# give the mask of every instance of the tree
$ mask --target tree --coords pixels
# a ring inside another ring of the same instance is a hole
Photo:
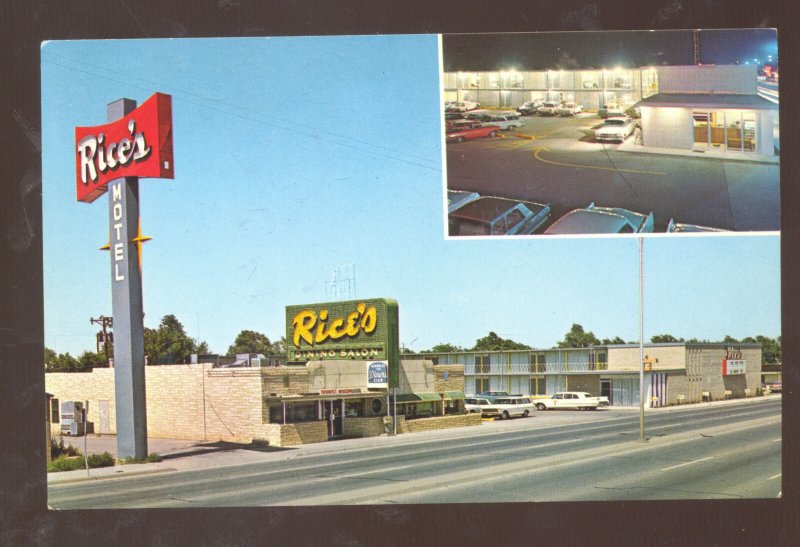
[[[620,337],[618,336],[612,339],[603,339],[602,342],[603,345],[623,345],[627,343]]]
[[[169,363],[180,363],[189,355],[197,352],[197,348],[204,344],[197,344],[186,334],[183,326],[174,315],[164,315],[157,329],[144,328],[144,349],[149,365]]]
[[[437,353],[454,352],[465,351],[462,347],[458,346],[448,343],[442,343],[434,346],[429,350],[424,350],[420,353]]]
[[[504,339],[500,337],[494,332],[490,331],[488,335],[485,337],[478,339],[472,351],[490,351],[505,350],[528,349],[533,349],[529,346],[509,339]]]
[[[723,340],[723,344],[724,343],[732,344],[739,343],[739,340],[730,336],[731,335],[726,335]]]
[[[599,345],[602,343],[591,331],[585,332],[583,328],[580,324],[573,324],[569,332],[565,336],[563,341],[558,342],[558,348],[583,348],[595,345]]]
[[[237,336],[233,344],[228,348],[227,355],[250,353],[257,353],[265,355],[272,355],[276,354],[275,348],[275,344],[271,343],[268,337],[262,333],[250,330],[242,330]]]
[[[78,371],[80,366],[77,359],[73,358],[68,352],[63,354],[59,354],[52,358],[46,369],[46,372],[74,372]]]
[[[661,343],[680,342],[684,342],[684,338],[677,338],[670,334],[662,334],[656,335],[651,337],[650,342],[653,343]]]
[[[56,352],[49,348],[45,347],[44,354],[44,363],[46,368],[49,368],[55,360],[57,356]]]
[[[78,363],[81,371],[90,371],[94,368],[108,368],[109,366],[104,353],[99,353],[88,351],[84,351],[78,358]]]

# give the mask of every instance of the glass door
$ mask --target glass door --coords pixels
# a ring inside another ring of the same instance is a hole
[[[692,112],[693,124],[693,134],[694,132],[693,147],[694,150],[707,150],[710,138],[709,133],[709,112]]]

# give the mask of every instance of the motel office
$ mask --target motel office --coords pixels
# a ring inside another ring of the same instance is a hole
[[[778,104],[758,95],[756,66],[732,65],[700,66],[665,66],[628,69],[466,72],[448,72],[444,74],[444,99],[452,101],[475,101],[486,107],[515,108],[527,101],[540,100],[574,102],[583,106],[584,111],[596,111],[606,104],[615,103],[627,106],[638,105],[641,111],[642,145],[651,149],[665,148],[772,156],[776,154],[775,128],[778,120]]]

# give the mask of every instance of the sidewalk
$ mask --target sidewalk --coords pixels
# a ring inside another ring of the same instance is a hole
[[[683,149],[664,148],[646,147],[641,144],[635,144],[632,138],[616,146],[615,150],[622,152],[644,153],[649,154],[690,157],[701,159],[716,159],[723,160],[775,164],[780,164],[780,156],[769,156],[752,153],[731,151],[725,152],[710,150],[701,152]]]
[[[246,444],[217,441],[199,441],[153,438],[148,439],[148,453],[158,453],[164,460],[156,463],[121,464],[111,467],[89,469],[88,474],[85,469],[47,474],[47,481],[49,485],[170,472],[207,469],[291,459],[315,454],[342,451],[356,451],[379,446],[390,446],[396,444],[408,445],[433,439],[443,439],[463,435],[465,428],[448,429],[404,434],[395,436],[381,436],[333,441],[288,447],[273,447],[255,444]],[[646,408],[646,413],[677,412],[734,404],[754,404],[780,398],[782,394],[772,394],[766,396],[715,401],[708,403],[694,403],[677,406]],[[88,454],[108,452],[116,456],[116,435],[89,435],[86,440]],[[84,452],[84,437],[64,437],[65,444],[69,444]],[[605,411],[640,412],[638,407],[610,407]],[[498,422],[498,426],[505,429],[518,422],[506,420]]]

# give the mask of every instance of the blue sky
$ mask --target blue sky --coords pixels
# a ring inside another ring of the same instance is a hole
[[[144,326],[154,328],[164,314],[176,314],[190,336],[208,342],[212,351],[224,353],[241,329],[258,330],[274,340],[285,334],[285,306],[326,301],[334,269],[355,271],[354,298],[393,297],[400,305],[400,341],[415,351],[445,342],[468,347],[490,331],[540,348],[555,345],[575,322],[602,338],[638,339],[638,252],[636,239],[581,239],[445,240],[438,46],[437,36],[387,36],[93,41],[47,42],[42,47],[43,207],[46,347],[75,355],[93,347],[97,329],[88,318],[111,314],[110,259],[99,247],[108,241],[107,196],[89,204],[75,201],[74,127],[105,123],[106,104],[124,96],[142,102],[156,90],[173,96],[175,180],[143,179],[140,185],[142,231],[155,239],[143,245]],[[780,334],[779,239],[775,235],[725,237],[648,237],[645,242],[645,338],[662,333],[705,339]]]

